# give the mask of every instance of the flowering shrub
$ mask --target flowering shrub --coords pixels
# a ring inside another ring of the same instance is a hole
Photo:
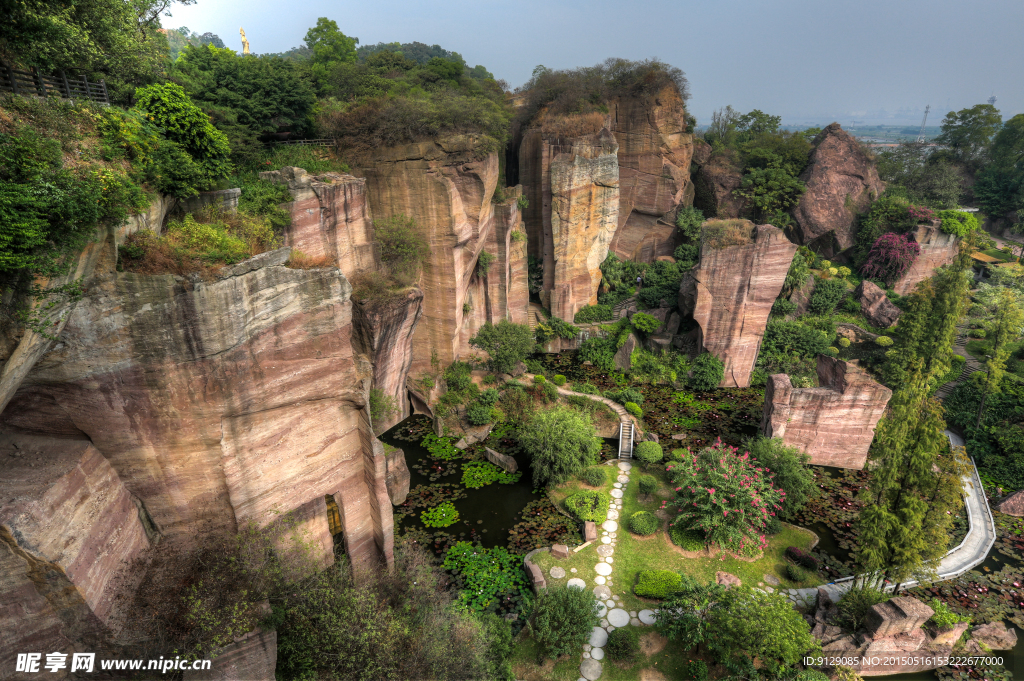
[[[871,248],[867,260],[862,268],[862,272],[866,277],[882,279],[886,284],[891,285],[896,281],[909,269],[920,253],[920,246],[905,235],[892,233],[887,233],[880,236]]]
[[[676,503],[678,514],[673,522],[676,527],[698,531],[704,535],[709,545],[717,545],[726,550],[745,553],[762,548],[767,544],[765,533],[770,521],[781,508],[786,492],[773,486],[770,473],[766,468],[757,466],[748,453],[739,454],[737,448],[724,445],[719,438],[714,445],[703,449],[697,454],[687,452],[682,461],[667,467],[676,486]]]
[[[451,502],[443,502],[438,506],[427,510],[421,513],[421,520],[426,527],[447,527],[459,521],[459,513]]]
[[[922,206],[909,205],[907,210],[909,217],[919,222],[929,221],[935,218],[935,213],[932,209]]]

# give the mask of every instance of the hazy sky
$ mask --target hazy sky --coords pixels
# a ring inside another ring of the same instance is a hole
[[[612,56],[633,59],[657,57],[684,70],[691,84],[690,109],[704,125],[713,110],[729,103],[743,112],[755,108],[783,116],[785,124],[828,118],[845,123],[903,112],[898,122],[919,121],[925,105],[932,104],[931,124],[937,124],[946,111],[986,101],[993,93],[1005,118],[1024,111],[1024,2],[1018,0],[735,0],[630,2],[547,0],[496,2],[492,0],[378,0],[359,2],[256,0],[198,0],[197,5],[173,8],[163,25],[217,33],[229,47],[240,49],[239,26],[244,26],[253,52],[279,52],[301,44],[308,28],[322,15],[334,19],[345,34],[360,38],[360,44],[417,41],[460,52],[470,65],[482,64],[515,87],[528,79],[535,65],[562,68],[593,64]]]

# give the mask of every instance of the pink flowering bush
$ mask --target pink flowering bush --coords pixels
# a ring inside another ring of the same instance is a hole
[[[935,211],[929,208],[921,206],[908,205],[908,215],[918,222],[924,222],[933,220],[935,217]]]
[[[909,239],[905,234],[887,233],[880,236],[873,245],[869,253],[868,258],[862,268],[862,272],[866,277],[882,279],[887,285],[891,285],[895,282],[909,269],[920,253],[920,246],[914,241]]]
[[[740,454],[737,448],[728,446],[717,440],[713,446],[707,447],[695,454],[687,450],[682,460],[667,467],[676,488],[676,506],[677,514],[673,523],[676,527],[700,532],[706,539],[707,544],[744,555],[755,553],[766,545],[765,531],[771,518],[780,510],[786,492],[773,486],[769,469],[757,465],[747,452]]]

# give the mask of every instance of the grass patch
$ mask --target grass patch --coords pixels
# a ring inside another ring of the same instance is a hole
[[[702,231],[702,242],[714,249],[722,249],[727,247],[749,243],[752,237],[754,225],[751,221],[740,219],[729,219],[727,220],[710,220],[704,224]]]
[[[1003,262],[1010,262],[1016,260],[1016,256],[999,249],[991,249],[982,251],[986,255],[1000,260]]]

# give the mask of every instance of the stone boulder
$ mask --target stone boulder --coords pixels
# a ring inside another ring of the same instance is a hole
[[[554,558],[559,559],[566,559],[569,557],[570,553],[568,546],[563,544],[554,544],[551,549],[551,554]]]
[[[1024,489],[1012,494],[999,503],[998,510],[1003,513],[1018,517],[1024,517]]]
[[[934,643],[942,645],[954,645],[962,636],[969,627],[970,622],[959,622],[948,628],[934,630],[932,633]]]
[[[875,639],[909,633],[916,630],[920,630],[924,623],[934,615],[934,610],[916,598],[910,597],[893,597],[889,601],[872,606],[868,613],[866,624],[867,631]]]
[[[584,538],[585,542],[593,542],[597,540],[597,536],[596,523],[589,521],[584,521]]]
[[[813,275],[809,275],[806,281],[791,293],[789,300],[795,304],[796,308],[792,315],[794,318],[804,314],[808,311],[812,294],[815,288],[816,280]]]
[[[531,562],[527,562],[526,565],[528,575],[530,579],[533,589],[537,594],[542,589],[546,588],[546,581],[540,567]]]
[[[638,348],[641,344],[635,333],[631,332],[625,342],[616,352],[614,356],[615,367],[621,371],[628,372],[631,366],[631,356],[634,350]]]
[[[485,448],[485,456],[490,462],[498,466],[509,473],[515,473],[518,469],[518,465],[516,461],[513,457],[502,454],[490,448]]]
[[[893,290],[900,295],[906,295],[912,292],[918,283],[930,278],[938,268],[952,263],[959,251],[959,237],[941,232],[940,221],[936,220],[927,225],[918,225],[911,237],[920,246],[920,254],[900,279],[894,283]]]
[[[711,221],[705,222],[699,266],[681,283],[680,298],[681,308],[693,299],[692,314],[699,327],[699,344],[724,362],[725,372],[721,387],[748,387],[771,309],[781,290],[797,246],[788,240],[780,229],[770,225],[755,225],[748,221]]]
[[[891,327],[896,323],[902,311],[887,298],[885,291],[869,280],[863,280],[854,291],[854,299],[860,303],[862,314],[873,326],[886,329]]]
[[[709,154],[707,159],[699,168],[694,177],[694,207],[701,209],[706,217],[723,219],[738,218],[749,213],[750,204],[748,200],[733,193],[742,185],[743,170],[741,162],[734,150],[723,150]]]
[[[853,343],[873,342],[879,335],[870,332],[856,325],[847,323],[837,324],[837,334],[839,337],[846,338]]]
[[[1005,622],[1000,621],[998,622],[993,622],[983,625],[974,627],[971,632],[972,639],[982,644],[991,650],[1010,650],[1014,648],[1018,639],[1016,631],[1012,628],[1008,628]]]
[[[799,178],[807,187],[793,213],[796,223],[792,233],[801,245],[814,245],[816,251],[827,257],[831,258],[855,245],[856,215],[865,211],[885,189],[885,183],[879,179],[875,163],[855,138],[843,130],[838,123],[831,123],[815,139],[808,165]]]
[[[820,354],[817,360],[817,372],[820,388],[794,388],[788,374],[770,375],[766,388],[761,433],[769,438],[778,437],[786,444],[808,453],[812,464],[858,469],[864,467],[876,424],[883,414],[892,393],[890,389],[875,381],[854,362],[847,362]]]
[[[197,671],[186,671],[183,675],[183,681],[274,681],[277,657],[277,631],[257,629],[243,636],[218,651],[209,670]]]
[[[407,466],[403,450],[391,447],[385,447],[386,475],[386,483],[389,496],[393,505],[398,506],[405,502],[410,486],[410,472]]]
[[[727,588],[742,586],[742,580],[733,574],[722,571],[716,571],[716,583],[724,586]]]

